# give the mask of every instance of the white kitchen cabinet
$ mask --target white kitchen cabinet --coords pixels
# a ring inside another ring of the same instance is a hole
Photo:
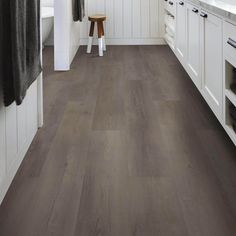
[[[201,52],[202,58],[201,56],[202,66],[202,92],[206,100],[215,114],[219,119],[222,119],[223,113],[222,107],[223,105],[223,55],[222,37],[223,33],[222,20],[214,15],[207,12],[201,11],[200,16],[201,20]]]
[[[184,0],[178,0],[176,3],[176,24],[175,47],[174,52],[181,63],[191,78],[206,101],[226,131],[236,146],[236,135],[233,126],[232,118],[230,114],[229,107],[233,105],[236,107],[236,95],[231,91],[230,86],[234,78],[233,71],[236,66],[236,25],[228,22],[223,18],[199,5],[196,5]]]
[[[37,131],[38,127],[38,105],[42,103],[39,100],[38,88],[39,84],[40,76],[39,79],[32,84],[28,90],[25,98],[22,104],[18,106],[14,103],[7,107],[4,106],[3,102],[3,98],[2,89],[0,85],[0,204],[3,199],[9,186],[23,159]]]
[[[232,108],[232,106],[236,107],[236,94],[232,91],[231,86],[234,83],[235,79],[235,75],[234,71],[236,67],[236,24],[233,24],[225,21],[224,23],[223,21],[223,120],[225,129],[228,134],[236,146],[236,132],[234,131],[233,124],[234,123],[230,110],[230,105]]]
[[[166,8],[165,8],[167,11],[168,12],[173,16],[175,17],[176,13],[176,1],[174,0],[168,0],[166,6]]]
[[[200,25],[199,8],[198,8],[191,4],[186,3],[186,30],[187,40],[186,44],[187,48],[186,61],[186,68],[191,78],[197,87],[199,88],[201,87],[201,83],[200,62]]]
[[[5,137],[6,129],[5,122],[6,124],[5,117],[6,119],[5,112],[6,111],[2,112],[2,110],[1,105],[0,106],[0,187],[3,181],[6,174],[6,149],[5,151],[6,142]],[[4,103],[3,102],[2,100],[3,98],[3,96],[1,86],[0,87],[0,104]]]
[[[222,33],[222,20],[214,15],[204,11],[193,5],[181,1],[177,3],[176,28],[176,55],[187,70],[194,83],[202,93],[213,111],[219,119],[222,119],[223,109],[223,76]]]
[[[176,2],[176,54],[179,60],[183,63],[184,63],[186,55],[186,10],[185,3],[182,1],[180,0]]]

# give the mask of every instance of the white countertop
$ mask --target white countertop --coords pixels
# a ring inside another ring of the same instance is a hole
[[[236,0],[186,0],[193,3],[199,5],[207,10],[209,10],[216,13],[217,14],[221,15],[221,16],[236,22]]]

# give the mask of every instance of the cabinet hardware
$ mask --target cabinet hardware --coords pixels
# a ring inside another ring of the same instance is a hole
[[[195,13],[198,13],[198,9],[194,8],[191,10]]]
[[[207,18],[209,16],[205,13],[203,12],[201,12],[200,16],[204,18]]]
[[[183,6],[185,4],[183,3],[185,2],[181,1],[180,0],[179,5]]]
[[[236,41],[230,38],[229,38],[227,42],[229,45],[236,49]]]
[[[169,0],[163,0],[167,2]]]
[[[171,1],[168,2],[170,3],[168,4],[173,5],[173,2]]]

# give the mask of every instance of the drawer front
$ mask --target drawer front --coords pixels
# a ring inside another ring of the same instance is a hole
[[[224,22],[224,47],[225,53],[231,57],[236,59],[236,25],[230,24],[232,23]]]
[[[166,9],[167,11],[168,0],[164,0],[164,9]]]
[[[175,0],[168,0],[166,3],[166,10],[169,11],[174,17],[176,14],[176,4]]]

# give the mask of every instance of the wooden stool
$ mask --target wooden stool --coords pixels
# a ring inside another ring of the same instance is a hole
[[[89,21],[91,21],[90,31],[89,35],[89,39],[87,49],[87,53],[91,53],[92,45],[93,41],[94,29],[95,23],[97,23],[98,33],[98,40],[99,56],[103,56],[103,51],[106,51],[105,37],[104,30],[103,22],[106,20],[106,16],[104,15],[96,14],[98,15],[93,15],[88,17]]]

